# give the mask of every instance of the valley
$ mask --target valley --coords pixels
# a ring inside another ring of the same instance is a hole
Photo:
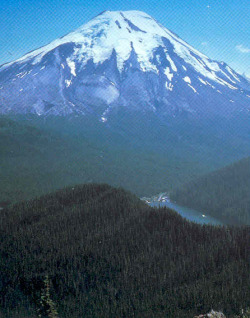
[[[121,186],[133,192],[140,197],[147,196],[164,191],[170,192],[183,184],[211,171],[218,169],[247,155],[250,147],[247,141],[247,132],[241,135],[228,122],[228,129],[221,125],[215,126],[203,125],[203,134],[199,134],[202,123],[183,120],[176,122],[163,123],[156,116],[132,118],[124,115],[120,121],[114,120],[107,126],[99,121],[82,118],[57,118],[51,117],[38,119],[34,117],[2,117],[0,124],[0,142],[1,146],[0,167],[0,182],[1,188],[0,201],[8,201],[15,202],[26,199],[30,199],[68,185],[90,182],[105,182],[115,186]]]
[[[171,198],[186,206],[196,209],[201,209],[213,216],[220,219],[228,224],[246,224],[250,225],[250,198],[249,194],[250,186],[250,158],[247,157],[221,169],[205,175],[188,183],[183,184],[182,186],[171,193]]]
[[[175,211],[181,215],[184,218],[190,221],[200,224],[221,225],[224,223],[208,215],[205,215],[204,212],[199,211],[195,210],[182,206],[179,205],[174,202],[170,201],[169,197],[164,193],[148,198],[144,197],[140,199],[152,207],[166,207]]]

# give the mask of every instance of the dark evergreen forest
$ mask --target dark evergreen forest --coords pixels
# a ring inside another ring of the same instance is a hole
[[[171,198],[182,205],[201,211],[220,219],[229,224],[246,224],[250,225],[250,157],[247,157],[231,165],[204,176],[197,179],[182,186],[171,194]]]
[[[121,189],[116,189],[104,184],[90,184],[69,188],[46,195],[34,200],[23,202],[4,208],[0,214],[0,316],[5,318],[44,317],[48,317],[47,309],[58,313],[59,318],[100,317],[162,317],[189,318],[199,314],[209,312],[211,308],[223,311],[228,318],[240,314],[241,309],[250,307],[250,262],[249,227],[219,227],[200,225],[187,221],[173,211],[166,208],[157,209],[149,207],[133,195]]]
[[[107,183],[115,187],[121,186],[133,192],[138,196],[151,196],[160,192],[169,192],[198,177],[247,156],[250,150],[248,135],[239,142],[239,137],[232,135],[237,129],[229,123],[222,127],[217,122],[205,121],[193,121],[187,118],[184,124],[176,119],[174,122],[159,122],[159,118],[140,114],[134,118],[119,115],[121,122],[110,120],[108,126],[90,117],[87,121],[82,118],[59,118],[52,116],[47,118],[34,116],[12,117],[0,116],[0,208],[3,201],[17,202],[21,200],[27,200],[56,190],[69,185],[88,183]]]

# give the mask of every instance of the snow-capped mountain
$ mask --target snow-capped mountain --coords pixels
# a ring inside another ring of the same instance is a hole
[[[138,11],[113,12],[105,11],[75,31],[45,46],[27,54],[18,60],[1,66],[0,71],[0,113],[33,113],[40,115],[94,114],[100,121],[106,122],[111,114],[115,109],[124,107],[130,111],[152,111],[161,116],[176,116],[180,114],[192,114],[196,116],[208,116],[219,115],[223,117],[233,116],[237,112],[250,112],[250,82],[245,78],[234,71],[225,63],[212,60],[189,45],[154,19],[145,13]]]

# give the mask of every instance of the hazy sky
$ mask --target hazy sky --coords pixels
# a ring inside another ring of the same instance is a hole
[[[107,10],[139,10],[148,13],[191,45],[211,58],[227,63],[237,71],[241,73],[245,72],[250,78],[250,0],[149,0],[126,0],[122,1],[112,0],[99,1],[91,0],[0,0],[0,64],[16,59],[30,51],[47,44],[53,40],[64,35],[80,26],[102,11]]]

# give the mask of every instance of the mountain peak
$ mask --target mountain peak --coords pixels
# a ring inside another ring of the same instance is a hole
[[[132,10],[120,11],[122,10],[116,11],[109,10],[105,10],[103,11],[96,16],[98,16],[107,14],[111,16],[116,16],[118,14],[131,14],[135,16],[139,16],[147,18],[154,19],[151,16],[144,12],[139,10]]]
[[[114,49],[117,55],[117,65],[120,72],[122,71],[126,60],[128,60],[133,48],[138,57],[139,63],[143,71],[152,71],[157,73],[157,67],[152,63],[153,53],[161,46],[165,52],[174,51],[185,60],[190,63],[198,69],[203,67],[192,55],[197,55],[206,62],[202,70],[206,73],[206,66],[213,71],[218,70],[218,65],[209,62],[208,58],[203,54],[196,50],[144,12],[132,10],[133,11],[105,11],[94,18],[74,31],[62,37],[39,49],[29,53],[15,62],[21,62],[31,60],[33,64],[40,62],[45,55],[52,50],[66,43],[75,43],[78,47],[71,58],[79,60],[84,66],[91,58],[95,64],[102,63],[109,58]],[[13,63],[8,63],[3,66],[6,67]]]
[[[46,109],[53,107],[47,105],[62,103],[66,113],[75,111],[75,105],[81,103],[81,109],[85,103],[107,104],[107,109],[103,111],[101,118],[106,122],[106,116],[113,104],[131,105],[141,105],[155,111],[160,104],[169,109],[169,105],[175,105],[172,109],[181,107],[189,112],[197,112],[197,105],[204,105],[210,102],[211,98],[217,100],[217,104],[229,103],[230,107],[234,109],[235,100],[246,100],[249,106],[249,82],[224,63],[214,61],[198,51],[143,11],[104,11],[74,31],[32,52],[13,62],[0,67],[0,79],[5,76],[4,83],[0,88],[0,97],[4,94],[4,100],[11,98],[5,84],[10,81],[11,91],[14,83],[24,78],[32,91],[39,85],[45,85],[45,96],[38,98],[35,92],[31,101],[36,113],[42,114]],[[51,84],[46,85],[53,73],[58,82],[55,92],[51,93]],[[74,96],[79,97],[77,102],[71,98],[69,104],[68,97],[69,92]],[[23,94],[24,88],[17,85],[18,92]],[[86,90],[82,87],[92,87],[91,95],[89,88]],[[184,91],[186,91],[185,97],[180,99]],[[53,97],[59,93],[58,100]],[[5,79],[7,71],[9,78]],[[40,95],[44,95],[42,89]],[[37,84],[39,78],[41,82]]]

